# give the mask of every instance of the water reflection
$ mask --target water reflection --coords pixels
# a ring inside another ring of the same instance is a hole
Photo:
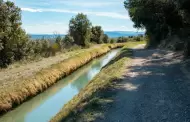
[[[0,122],[45,122],[49,121],[52,117],[58,113],[63,106],[77,94],[78,94],[81,89],[85,86],[86,86],[89,81],[93,79],[93,77],[97,75],[100,71],[102,67],[106,65],[116,54],[119,50],[113,50],[106,55],[100,58],[94,60],[85,66],[76,71],[69,76],[63,79],[47,90],[25,103],[19,106],[19,107],[0,118]]]

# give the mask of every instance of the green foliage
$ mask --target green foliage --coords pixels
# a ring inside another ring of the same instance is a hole
[[[28,47],[30,47],[30,51],[29,56],[36,57],[40,56],[43,57],[48,57],[53,56],[57,53],[56,52],[62,51],[64,47],[62,38],[61,38],[57,36],[55,39],[56,40],[49,40],[44,38],[31,41],[29,41]]]
[[[126,8],[129,12],[131,19],[134,23],[134,27],[146,29],[146,33],[149,39],[149,45],[152,46],[160,44],[161,40],[164,40],[170,36],[175,35],[177,35],[183,38],[187,38],[182,41],[187,42],[184,40],[188,40],[190,24],[190,7],[189,9],[190,1],[188,0],[125,0],[124,4]],[[167,40],[170,41],[172,40]]]
[[[128,41],[128,37],[119,37],[117,40],[118,43],[123,43]]]
[[[129,36],[128,38],[133,38],[133,36]]]
[[[59,44],[62,40],[62,38],[59,34],[56,38],[56,43],[58,43]]]
[[[77,15],[76,16],[76,17],[71,19],[69,25],[69,34],[73,37],[74,41],[74,43],[81,46],[85,46],[88,45],[89,41],[90,43],[91,31],[91,23],[87,17],[87,16],[81,13]]]
[[[65,46],[71,46],[74,42],[73,36],[72,38],[71,36],[67,34],[67,36],[66,34],[64,40]]]
[[[94,26],[93,28],[92,26],[91,33],[91,42],[95,42],[95,43],[99,44],[103,43],[103,33],[104,33],[101,26]]]
[[[84,46],[88,47],[90,42],[94,42],[98,44],[105,43],[109,43],[109,39],[107,35],[103,34],[104,33],[101,27],[102,26],[96,26],[91,28],[91,23],[87,17],[87,16],[81,13],[77,15],[73,18],[70,20],[69,27],[69,33],[63,38],[57,33],[55,33],[55,35],[54,39],[46,39],[43,37],[42,39],[30,40],[30,38],[26,33],[21,27],[22,24],[21,19],[21,9],[16,6],[15,6],[13,2],[0,0],[0,67],[7,67],[7,66],[15,61],[19,61],[23,59],[32,59],[38,57],[47,57],[55,55],[57,51],[63,51],[64,49],[71,50],[71,49],[80,48],[80,46]],[[112,43],[116,42],[117,41],[113,40]]]
[[[47,52],[47,50],[48,50],[50,46],[50,42],[47,40],[42,40],[42,52]]]
[[[20,9],[16,6],[15,7],[14,3],[9,1],[5,2],[1,1],[0,4],[0,67],[5,67],[9,64],[13,62],[15,60],[19,60],[23,58],[23,57],[27,55],[27,51],[28,51],[27,47],[28,37],[25,32],[21,27],[21,13]]]
[[[110,41],[110,43],[116,43],[116,39],[115,38],[111,38]]]
[[[103,34],[103,39],[102,39],[104,43],[109,43],[109,38],[107,34]]]
[[[139,36],[137,36],[133,38],[135,39],[133,40],[137,41],[141,41],[141,37]]]
[[[55,41],[58,46],[58,50],[61,51],[62,51],[64,47],[63,39],[59,34],[56,38],[56,41]]]

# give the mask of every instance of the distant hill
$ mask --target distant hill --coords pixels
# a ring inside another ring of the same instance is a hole
[[[107,34],[109,37],[114,38],[123,36],[127,37],[128,36],[135,36],[144,34],[144,32],[140,32],[128,31],[106,31],[105,34]],[[51,34],[29,34],[31,37],[31,39],[39,39],[43,38],[43,37],[47,39],[51,39],[55,38],[55,35]],[[64,37],[64,34],[62,34],[60,35]]]
[[[43,38],[48,39],[54,39],[56,36],[52,34],[29,34],[32,40],[33,39],[39,39]],[[62,37],[64,37],[64,34],[61,34]]]
[[[110,37],[112,38],[124,36],[125,37],[131,36],[135,36],[142,35],[143,34],[144,36],[144,32],[140,32],[128,31],[108,31],[104,33],[106,34]]]

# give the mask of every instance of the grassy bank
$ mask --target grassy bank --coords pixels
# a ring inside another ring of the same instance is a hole
[[[65,105],[61,111],[53,118],[52,118],[51,122],[68,121],[78,121],[78,119],[79,117],[81,121],[85,121],[81,115],[87,110],[87,108],[94,106],[94,104],[97,107],[91,109],[89,110],[91,111],[98,107],[97,106],[97,103],[96,105],[95,104],[96,101],[96,103],[102,100],[98,99],[100,97],[100,93],[104,91],[106,89],[113,85],[114,81],[119,79],[122,78],[125,68],[126,62],[130,62],[130,56],[132,55],[132,51],[129,49],[127,48],[136,46],[136,45],[144,43],[145,42],[127,42],[126,45],[117,56],[117,57],[108,64],[92,81],[77,95],[69,102]],[[91,112],[87,112],[88,114]]]
[[[22,77],[22,78],[26,78],[31,76],[43,69],[47,68],[54,64],[56,64],[63,61],[64,60],[74,56],[78,54],[83,52],[88,51],[88,50],[93,48],[93,45],[92,47],[79,49],[76,49],[72,51],[68,51],[57,53],[56,56],[54,56],[46,58],[41,57],[37,57],[33,60],[28,60],[28,59],[16,62],[10,65],[6,68],[2,69],[0,69],[0,86],[5,83],[7,84],[7,82],[10,83],[10,81],[13,81]],[[94,46],[96,46],[95,44]]]
[[[93,47],[93,48],[67,59],[57,64],[55,64],[48,68],[43,69],[31,77],[25,78],[19,78],[14,84],[4,85],[6,86],[1,86],[0,91],[0,113],[3,113],[10,110],[16,106],[17,106],[27,100],[27,99],[32,97],[42,92],[55,83],[60,79],[68,75],[77,69],[84,65],[90,61],[94,58],[104,54],[111,50],[111,49],[119,47],[121,47],[125,44],[103,44],[105,45],[100,45],[96,47]]]

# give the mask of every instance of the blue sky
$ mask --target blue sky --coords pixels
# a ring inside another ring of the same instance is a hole
[[[137,30],[133,28],[133,24],[130,19],[127,10],[125,9],[123,4],[124,0],[69,0],[10,0],[14,2],[15,2],[17,6],[19,6],[22,10],[22,17],[23,27],[26,31],[27,33],[34,34],[51,34],[56,32],[57,33],[63,34],[67,33],[69,20],[77,14],[82,12],[88,15],[88,17],[92,23],[94,25],[98,25],[102,26],[105,31],[135,31]]]

